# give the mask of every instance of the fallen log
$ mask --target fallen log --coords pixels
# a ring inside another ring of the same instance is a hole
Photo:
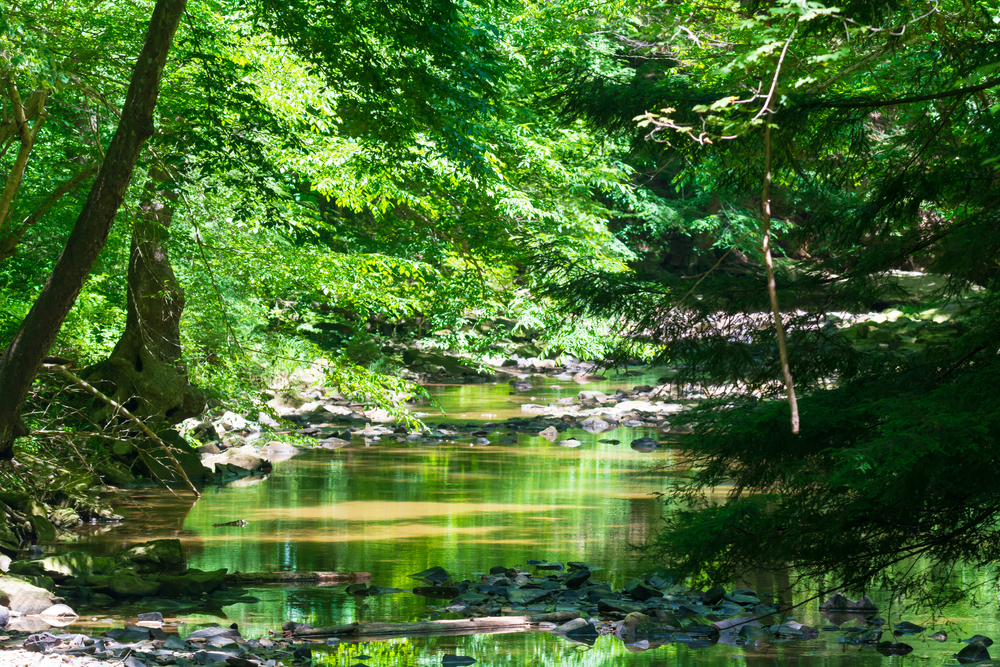
[[[364,572],[350,572],[346,573],[330,572],[236,572],[225,575],[224,580],[226,584],[238,584],[257,583],[261,584],[278,583],[351,583],[368,582],[372,579],[370,573]]]
[[[423,635],[436,636],[471,634],[492,634],[530,630],[550,629],[553,624],[565,622],[580,617],[580,612],[565,611],[527,616],[489,617],[448,620],[441,620],[405,623],[354,623],[346,625],[301,629],[291,634],[296,637],[308,637],[331,636],[356,638],[361,637],[369,638]]]

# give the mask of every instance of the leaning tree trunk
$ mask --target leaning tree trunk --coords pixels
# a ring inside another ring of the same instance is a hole
[[[110,357],[87,371],[87,380],[134,414],[158,422],[164,421],[175,423],[201,413],[205,405],[204,393],[189,383],[182,357],[179,325],[185,302],[183,291],[172,269],[166,246],[174,209],[167,202],[170,196],[151,179],[146,188],[149,197],[140,207],[140,213],[134,224],[128,270],[127,316],[125,329]],[[111,418],[110,408],[103,404],[95,404],[98,419]]]
[[[186,5],[186,0],[157,0],[122,108],[121,118],[86,202],[46,284],[0,360],[0,459],[12,458],[14,439],[27,431],[21,420],[21,410],[34,378],[57,336],[109,234],[143,145],[154,131],[153,118],[161,78],[171,44]]]

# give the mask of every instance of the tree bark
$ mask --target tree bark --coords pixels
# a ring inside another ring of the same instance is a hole
[[[169,50],[186,5],[186,0],[158,0],[152,14],[146,36],[131,79],[119,123],[87,200],[46,284],[0,360],[0,459],[11,459],[15,437],[27,433],[19,415],[34,378],[74,303],[94,263],[105,244],[144,143],[154,133],[153,116],[162,75]]]
[[[127,315],[125,330],[109,357],[85,372],[87,379],[117,403],[126,407],[132,414],[158,422],[164,421],[175,423],[201,413],[205,405],[204,393],[189,382],[183,360],[179,326],[185,302],[184,293],[171,267],[166,245],[173,214],[168,193],[152,180],[146,186],[148,195],[134,224],[128,272]],[[97,420],[112,418],[110,407],[95,404]]]

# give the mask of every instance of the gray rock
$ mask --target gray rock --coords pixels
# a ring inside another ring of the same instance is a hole
[[[673,629],[642,613],[634,612],[628,614],[622,622],[618,624],[616,632],[621,639],[628,641],[661,638],[666,637],[673,633]]]
[[[599,633],[596,627],[586,619],[582,618],[578,618],[569,621],[557,627],[556,632],[564,634],[568,636],[583,636],[596,637]]]
[[[618,612],[626,615],[635,612],[645,612],[647,609],[646,605],[636,602],[631,602],[624,600],[618,600],[603,598],[598,601],[598,610],[601,612]]]
[[[644,602],[652,598],[663,597],[663,592],[649,587],[643,584],[640,580],[633,578],[628,581],[623,588],[624,592],[634,599],[640,601]]]
[[[0,604],[12,610],[25,614],[36,614],[64,601],[47,590],[31,584],[17,577],[9,576],[0,577]]]
[[[229,653],[216,651],[202,651],[195,652],[193,656],[196,661],[201,664],[207,664],[226,663],[228,658],[231,657]]]
[[[201,638],[208,639],[215,637],[224,637],[236,640],[242,638],[238,630],[233,628],[212,627],[201,629],[193,632],[183,639],[187,642],[192,640]],[[300,628],[309,627],[302,624],[298,624]]]
[[[124,626],[126,627],[113,629],[106,632],[105,636],[115,640],[121,643],[131,643],[150,639],[151,637],[149,629],[135,626]]]
[[[137,617],[139,621],[148,622],[163,622],[164,619],[162,613],[158,612],[149,612],[147,613],[140,613]]]
[[[45,653],[44,652],[61,644],[61,640],[48,632],[29,635],[23,642],[23,648],[28,651]]]
[[[513,604],[518,605],[528,605],[547,596],[550,591],[539,589],[522,589],[508,588],[506,595],[507,599]]]
[[[9,623],[10,616],[8,608],[4,606],[0,606],[0,631]]]
[[[563,585],[568,589],[577,590],[584,586],[589,578],[591,573],[589,569],[576,569],[563,581]],[[574,563],[570,562],[568,566],[573,569]]]
[[[596,417],[591,417],[584,420],[580,423],[581,428],[592,433],[598,433],[611,428],[611,424],[603,419]]]

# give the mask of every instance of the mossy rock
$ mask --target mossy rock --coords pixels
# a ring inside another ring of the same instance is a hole
[[[93,574],[100,575],[112,575],[116,569],[114,559],[106,557],[96,557],[80,552],[69,552],[33,561],[24,561],[14,564],[25,568],[29,566],[34,567],[41,571],[30,573],[59,578],[82,578]]]
[[[29,519],[35,530],[36,537],[38,541],[54,541],[57,536],[57,529],[47,517],[40,514],[32,515]]]
[[[135,481],[134,475],[126,467],[117,461],[109,460],[95,466],[95,469],[104,481],[114,486],[127,486]]]
[[[0,553],[6,553],[11,556],[16,553],[19,542],[17,537],[7,524],[5,519],[0,514]]]
[[[115,576],[111,577],[107,589],[114,598],[145,597],[156,595],[161,586],[160,582],[149,578],[145,578],[133,573],[123,572],[119,572]]]
[[[61,527],[77,526],[81,523],[81,519],[78,513],[74,509],[67,507],[52,510],[48,517],[54,525]]]
[[[185,560],[180,540],[176,539],[159,539],[136,545],[118,554],[116,560],[123,565],[133,565],[138,573],[142,574],[155,573],[179,573],[185,570]]]
[[[169,575],[164,575],[160,577],[163,595],[170,597],[195,597],[212,592],[221,586],[228,569],[224,568],[216,571],[204,571],[193,569],[187,570],[184,574],[175,576]]]

